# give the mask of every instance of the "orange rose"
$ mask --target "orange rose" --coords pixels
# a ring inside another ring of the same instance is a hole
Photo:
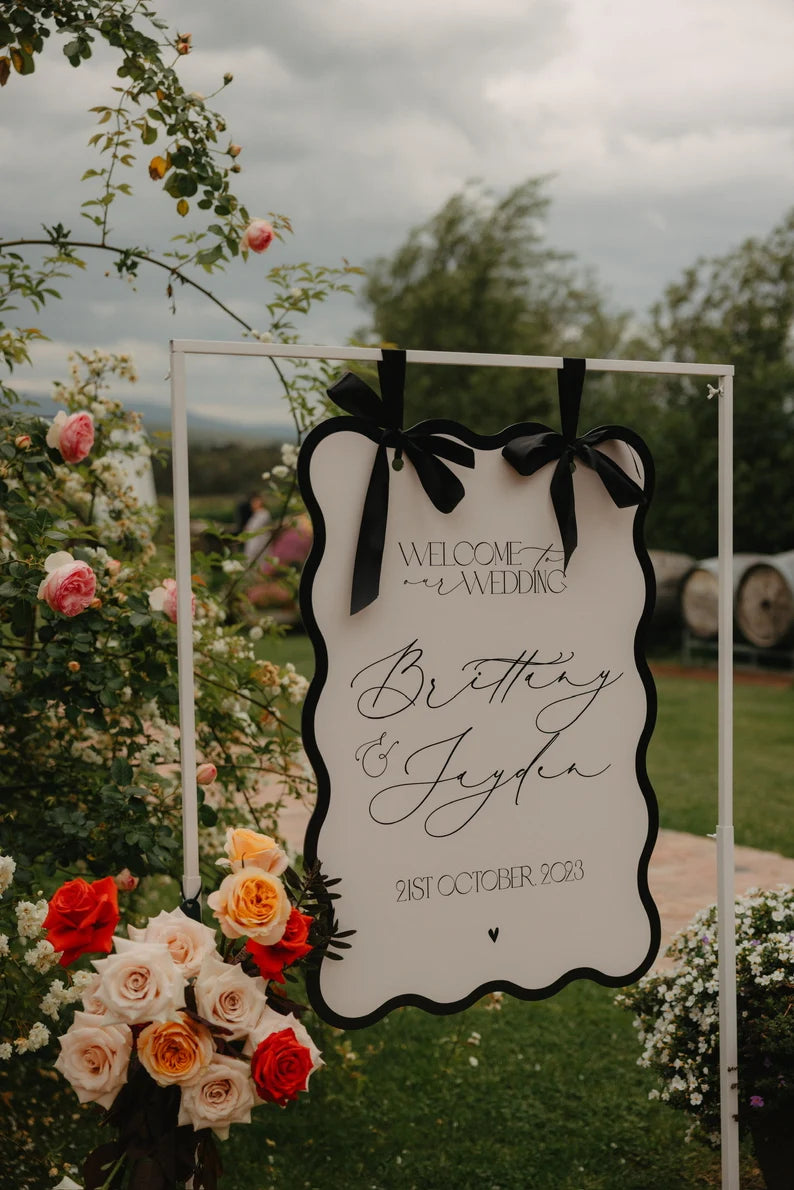
[[[215,914],[224,935],[230,938],[249,937],[263,945],[270,945],[282,939],[291,910],[291,906],[281,882],[278,878],[256,867],[233,872],[224,879],[219,889],[208,897],[208,904]]]
[[[211,1062],[214,1050],[211,1034],[207,1028],[184,1017],[151,1023],[142,1030],[138,1038],[137,1051],[141,1063],[157,1084],[163,1086],[174,1084],[189,1085],[199,1079],[203,1071]]]
[[[247,828],[227,828],[225,849],[228,859],[218,861],[219,866],[230,867],[234,873],[244,867],[256,867],[277,876],[281,874],[287,866],[287,857],[273,838]]]

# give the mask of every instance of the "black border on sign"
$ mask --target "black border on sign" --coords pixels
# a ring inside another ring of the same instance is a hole
[[[335,1027],[345,1029],[369,1027],[400,1006],[414,1006],[440,1016],[462,1011],[490,992],[500,991],[530,1002],[551,997],[575,979],[589,979],[604,986],[619,987],[634,983],[649,970],[658,952],[661,938],[660,918],[648,885],[648,867],[658,832],[658,804],[646,770],[647,748],[656,722],[657,706],[656,689],[645,655],[644,644],[655,602],[656,587],[654,572],[644,541],[644,522],[654,485],[654,465],[646,443],[632,430],[617,424],[598,428],[609,431],[608,439],[624,442],[639,455],[643,466],[646,503],[637,507],[633,528],[633,545],[645,578],[646,598],[634,638],[634,660],[646,692],[646,720],[637,745],[635,772],[648,810],[648,832],[638,865],[637,890],[649,919],[651,938],[648,954],[636,969],[623,976],[609,976],[589,966],[571,969],[545,988],[525,988],[507,980],[490,980],[454,1002],[442,1003],[412,992],[395,996],[364,1016],[348,1017],[336,1013],[324,1000],[320,988],[321,964],[307,971],[306,982],[309,1001],[320,1018]],[[331,801],[330,778],[314,736],[314,716],[328,673],[328,651],[315,618],[311,598],[314,577],[323,558],[326,542],[325,521],[309,480],[311,459],[316,446],[330,435],[344,431],[358,433],[377,444],[383,432],[372,423],[357,417],[341,416],[324,421],[310,432],[300,450],[297,472],[300,489],[313,525],[313,544],[301,575],[299,608],[315,654],[315,671],[303,706],[302,729],[304,749],[317,777],[317,802],[306,832],[303,855],[308,866],[318,861],[317,843]],[[515,437],[538,432],[538,423],[519,423],[490,436],[480,435],[461,424],[447,419],[434,419],[418,424],[422,432],[456,437],[472,448],[483,450],[500,449]],[[547,482],[552,463],[524,482]]]

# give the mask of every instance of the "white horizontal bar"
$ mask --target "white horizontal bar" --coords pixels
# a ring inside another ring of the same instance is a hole
[[[171,350],[176,353],[210,355],[226,355],[357,361],[377,361],[382,358],[381,349],[357,347],[200,340],[172,340]],[[520,368],[559,369],[563,364],[563,357],[407,350],[406,357],[408,363]],[[666,361],[651,361],[588,359],[586,363],[589,371],[705,376],[726,376],[735,374],[733,365],[685,363]]]

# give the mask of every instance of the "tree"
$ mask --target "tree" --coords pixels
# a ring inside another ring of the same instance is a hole
[[[735,544],[737,551],[776,552],[794,548],[794,510],[791,477],[794,466],[794,356],[791,349],[794,324],[794,210],[764,239],[750,239],[723,257],[699,260],[668,288],[653,312],[653,348],[660,357],[687,361],[733,363],[736,369],[735,436]],[[703,380],[659,382],[657,396],[658,429],[654,446],[658,476],[657,493],[649,525],[655,544],[703,556],[716,552],[717,421],[715,403],[708,401]]]
[[[472,184],[449,200],[425,225],[415,228],[393,256],[368,263],[362,298],[371,315],[371,326],[359,332],[362,338],[418,349],[519,354],[611,355],[616,352],[628,325],[625,317],[608,314],[592,277],[578,276],[569,256],[546,246],[543,226],[549,205],[544,178],[532,178],[498,198],[480,184]],[[406,391],[406,423],[437,417],[454,418],[481,432],[494,432],[519,420],[542,420],[558,424],[555,377],[546,371],[419,366],[412,368]]]

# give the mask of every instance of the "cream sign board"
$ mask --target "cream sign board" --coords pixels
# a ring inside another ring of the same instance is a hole
[[[301,454],[298,474],[315,529],[315,545],[303,576],[302,607],[318,663],[305,711],[303,738],[318,779],[318,804],[307,834],[305,858],[339,880],[334,903],[339,931],[351,931],[342,962],[323,961],[311,978],[310,997],[319,1015],[342,1028],[368,1025],[399,1004],[415,1004],[434,1012],[457,1012],[492,989],[531,999],[549,996],[576,977],[616,986],[634,981],[651,965],[659,944],[659,920],[648,890],[647,868],[657,829],[657,811],[644,763],[655,714],[655,694],[640,642],[654,600],[652,572],[641,538],[643,506],[617,504],[606,479],[586,462],[594,449],[647,497],[653,465],[640,439],[623,429],[568,458],[517,465],[521,443],[543,449],[537,425],[518,426],[486,439],[453,422],[427,424],[410,446],[363,417],[326,421],[309,436]],[[426,447],[430,434],[471,451],[465,470],[450,464],[466,491],[452,509],[440,511],[411,460],[416,441]],[[379,462],[388,467],[386,508],[381,507],[375,596],[351,612],[351,575],[358,573],[368,530],[364,520]],[[570,490],[570,507],[549,489],[551,475]]]

